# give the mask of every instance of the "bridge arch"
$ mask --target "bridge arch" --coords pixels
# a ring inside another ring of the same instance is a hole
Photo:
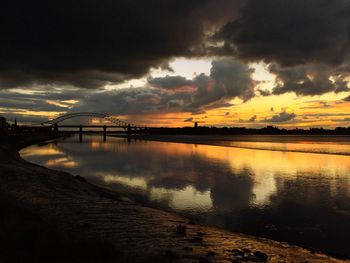
[[[70,113],[62,115],[54,119],[41,123],[41,125],[46,125],[44,124],[51,125],[55,125],[59,124],[59,123],[69,119],[81,117],[88,117],[104,119],[109,121],[117,126],[124,127],[138,127],[136,126],[126,122],[119,119],[108,114],[103,113],[85,112],[79,112],[75,113]]]

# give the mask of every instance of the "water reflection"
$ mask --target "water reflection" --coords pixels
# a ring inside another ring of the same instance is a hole
[[[326,142],[304,141],[299,141],[298,143],[284,142],[273,142],[275,143],[267,142],[239,142],[235,141],[230,143],[230,146],[232,146],[250,149],[258,149],[278,151],[291,151],[296,152],[317,153],[340,154],[346,155],[350,155],[350,147],[349,142]]]
[[[350,257],[349,245],[350,239],[347,234],[350,230],[350,156],[257,150],[227,147],[143,141],[129,142],[123,139],[109,138],[105,143],[101,137],[85,137],[83,143],[79,144],[77,138],[61,139],[57,142],[39,146],[33,146],[23,150],[20,154],[26,159],[56,169],[60,169],[76,174],[82,175],[92,182],[115,189],[127,189],[131,192],[136,192],[142,196],[144,202],[171,209],[198,218],[205,223],[233,230],[290,242]],[[308,147],[301,145],[304,150]],[[315,148],[315,141],[311,146]]]

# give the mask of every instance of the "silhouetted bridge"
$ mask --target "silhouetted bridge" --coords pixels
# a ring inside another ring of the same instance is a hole
[[[145,133],[147,129],[146,127],[132,124],[126,122],[108,114],[88,112],[80,112],[76,113],[73,113],[62,115],[54,119],[41,123],[41,125],[51,125],[55,132],[59,132],[63,128],[68,128],[72,131],[79,131],[81,137],[84,132],[84,130],[93,128],[94,129],[101,129],[105,137],[108,129],[112,129],[119,128],[124,130],[128,135]],[[114,125],[82,125],[84,124],[76,125],[71,125],[59,124],[69,119],[77,118],[84,117],[97,118],[106,120]]]

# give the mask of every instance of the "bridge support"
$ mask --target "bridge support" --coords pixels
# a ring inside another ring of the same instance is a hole
[[[59,131],[57,123],[55,123],[54,128],[54,132],[57,133]]]
[[[104,125],[103,128],[103,141],[105,142],[106,141],[107,129],[106,125]]]
[[[81,124],[79,127],[79,141],[82,142],[83,134],[83,128]]]
[[[131,126],[132,125],[128,124],[127,129],[127,134],[128,136],[131,135]]]

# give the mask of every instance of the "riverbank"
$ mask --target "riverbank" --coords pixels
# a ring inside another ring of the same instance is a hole
[[[75,177],[67,173],[48,169],[22,160],[18,154],[18,150],[30,144],[50,139],[49,137],[31,136],[30,138],[18,137],[8,138],[2,142],[0,149],[0,189],[3,197],[5,210],[14,216],[7,219],[7,224],[1,224],[2,230],[10,240],[14,239],[13,246],[26,247],[15,240],[23,238],[23,233],[15,233],[9,230],[10,221],[16,220],[12,229],[29,221],[33,222],[20,232],[30,232],[32,236],[27,245],[34,246],[39,251],[32,262],[56,262],[69,261],[70,258],[76,258],[70,262],[96,262],[99,256],[102,262],[116,261],[161,262],[173,261],[190,262],[230,261],[273,262],[341,262],[341,261],[297,247],[272,241],[229,232],[220,229],[205,227],[194,224],[189,219],[170,213],[150,208],[144,207],[134,203],[120,193],[115,193],[90,184],[81,177]],[[21,249],[14,248],[17,253],[11,256],[20,256]],[[40,245],[49,253],[40,254]],[[58,240],[58,249],[54,248],[55,242],[49,240]],[[24,253],[32,253],[27,248]],[[31,259],[31,255],[24,255]],[[11,260],[7,262],[17,262]]]

